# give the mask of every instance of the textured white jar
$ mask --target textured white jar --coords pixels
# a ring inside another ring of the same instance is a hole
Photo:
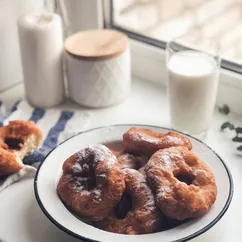
[[[116,41],[119,47],[112,48],[107,51],[98,51],[99,47],[94,47],[95,43],[93,43],[88,47],[84,41],[78,40],[78,48],[84,48],[86,56],[78,54],[74,55],[70,53],[68,47],[65,53],[66,67],[66,72],[68,83],[70,98],[79,104],[84,106],[97,108],[100,107],[106,107],[117,103],[125,99],[129,93],[131,84],[130,69],[130,52],[128,42],[126,46],[120,45],[119,34],[113,38],[112,36],[112,41]],[[103,46],[109,45],[110,39],[102,37],[96,41],[92,40]],[[107,30],[99,30],[98,33],[101,34]],[[108,30],[110,32],[117,32]],[[83,45],[83,47],[79,47]]]

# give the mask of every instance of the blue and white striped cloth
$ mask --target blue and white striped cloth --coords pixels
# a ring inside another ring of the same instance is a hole
[[[44,139],[41,147],[30,155],[26,157],[23,161],[25,165],[24,169],[17,174],[12,175],[7,177],[4,181],[0,181],[0,192],[8,186],[14,182],[18,180],[23,176],[30,172],[34,172],[36,168],[40,163],[52,149],[56,147],[59,143],[81,131],[85,130],[88,126],[90,117],[90,113],[77,111],[63,110],[60,108],[52,108],[48,109],[34,108],[29,105],[24,99],[23,101],[19,101],[14,104],[9,113],[6,113],[5,107],[0,100],[0,126],[7,125],[9,121],[14,120],[31,120],[35,122],[38,127],[42,130]]]

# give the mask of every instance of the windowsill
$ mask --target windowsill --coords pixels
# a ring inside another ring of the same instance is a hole
[[[142,80],[141,78],[134,76],[133,79],[132,89],[128,98],[122,102],[114,106],[108,108],[96,109],[87,108],[80,106],[69,100],[67,100],[57,108],[69,109],[88,111],[96,116],[98,120],[91,120],[91,127],[120,123],[134,123],[149,124],[169,127],[168,106],[168,101],[166,98],[166,88],[160,83],[150,82],[146,80]],[[3,100],[7,109],[10,109],[11,107],[17,100],[24,99],[24,87],[23,83],[21,83],[1,93],[0,94],[0,100]],[[217,110],[215,110],[213,122],[211,129],[211,131],[219,130],[220,124],[227,120],[228,117],[219,114]],[[242,115],[233,113],[229,117],[230,121],[237,123],[242,123]],[[141,110],[138,112],[135,110]]]
[[[156,83],[147,82],[137,78],[132,78],[134,79],[131,93],[128,99],[118,105],[103,109],[89,109],[83,108],[69,101],[61,105],[60,108],[68,108],[88,111],[91,114],[90,119],[89,128],[114,124],[145,124],[169,127],[168,107],[167,102],[165,89],[160,85]],[[204,141],[216,151],[227,164],[232,174],[234,181],[237,186],[242,185],[242,181],[240,172],[242,168],[241,158],[236,153],[236,148],[230,138],[229,132],[220,132],[220,125],[228,118],[215,111],[213,121],[206,137]],[[234,199],[226,215],[209,231],[193,241],[212,241],[217,242],[238,241],[240,234],[240,225],[238,222],[242,215],[240,207],[242,198],[238,189],[235,189]],[[22,83],[0,94],[0,99],[4,101],[8,108],[17,100],[24,98],[24,89]],[[5,216],[0,216],[0,233],[3,238],[10,238],[6,241],[18,241],[17,235],[9,234],[5,227],[9,226],[5,221]],[[18,223],[22,223],[22,218],[8,212],[8,216],[11,222],[11,228],[17,227]],[[236,124],[242,124],[242,116],[231,114],[229,117],[230,121]],[[45,241],[55,241],[47,238],[52,238],[50,234],[52,230],[48,230],[49,232],[45,234]],[[4,214],[4,207],[0,203],[0,214]],[[0,194],[0,201],[2,196],[10,191],[8,189]],[[21,207],[21,201],[15,205]],[[38,229],[42,226],[36,222]],[[43,233],[37,233],[40,235]]]

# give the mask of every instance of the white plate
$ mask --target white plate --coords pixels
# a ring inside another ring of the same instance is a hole
[[[172,229],[156,233],[144,235],[122,235],[103,231],[86,224],[80,220],[68,211],[59,198],[56,192],[56,186],[62,171],[62,164],[69,156],[88,145],[110,141],[121,140],[123,133],[127,131],[130,127],[141,127],[150,128],[159,132],[168,132],[169,129],[159,127],[139,125],[119,125],[113,126],[97,128],[79,134],[67,140],[61,144],[50,153],[41,165],[35,177],[34,188],[37,201],[44,214],[58,227],[68,233],[78,238],[92,241],[119,242],[127,241],[132,242],[145,242],[149,241],[156,242],[187,241],[198,236],[206,231],[216,224],[221,218],[229,207],[233,193],[233,184],[231,175],[227,167],[220,157],[210,148],[205,144],[190,136],[193,146],[193,151],[203,160],[209,165],[213,172],[216,180],[218,191],[217,200],[207,214],[200,218],[192,220]]]

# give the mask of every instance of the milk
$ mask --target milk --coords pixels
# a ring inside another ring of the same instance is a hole
[[[216,62],[214,58],[206,54],[194,51],[183,51],[175,53],[171,56],[167,63],[168,75],[168,92],[172,127],[179,130],[193,134],[199,134],[207,130],[211,121],[216,99],[219,77],[218,63]]]

